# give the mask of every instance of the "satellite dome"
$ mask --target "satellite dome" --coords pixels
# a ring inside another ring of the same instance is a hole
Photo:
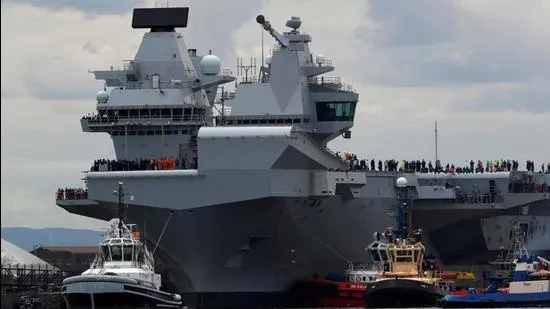
[[[316,63],[319,64],[323,64],[325,60],[325,59],[324,55],[320,54],[318,55],[317,55],[316,59]]]
[[[266,64],[269,65],[270,65],[272,60],[272,56],[267,56],[265,62],[266,60]]]
[[[208,75],[212,75],[219,74],[221,65],[221,61],[220,60],[217,56],[210,54],[203,57],[200,62],[200,66],[202,73]]]
[[[102,91],[97,92],[96,97],[97,103],[103,103],[101,104],[107,103],[107,102],[109,99],[109,94],[104,90],[100,90]]]
[[[404,177],[399,177],[396,182],[396,186],[399,187],[406,187],[408,183],[407,179]]]

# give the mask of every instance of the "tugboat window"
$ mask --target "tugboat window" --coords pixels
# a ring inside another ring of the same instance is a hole
[[[387,251],[383,250],[381,250],[380,253],[381,258],[383,261],[387,261],[388,259]]]
[[[111,255],[110,257],[109,247],[107,246],[103,246],[101,247],[102,251],[103,259],[106,261],[111,261]]]
[[[356,104],[356,102],[316,102],[317,118],[318,121],[353,121],[354,119]]]
[[[115,261],[121,261],[122,259],[122,252],[121,245],[113,245],[112,247],[111,245],[111,250],[112,260]]]
[[[131,246],[125,245],[123,248],[124,257],[124,261],[132,261],[132,250],[133,246]]]
[[[380,261],[380,257],[378,253],[378,250],[374,249],[373,250],[372,248],[371,253],[373,260],[377,262]]]

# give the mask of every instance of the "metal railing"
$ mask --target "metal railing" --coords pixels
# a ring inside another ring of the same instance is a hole
[[[341,78],[339,77],[327,77],[321,76],[319,77],[312,77],[308,78],[308,83],[311,85],[317,85],[324,86],[336,89],[340,91],[350,92],[354,92],[355,94],[355,91],[352,85],[347,83],[342,83]]]
[[[133,72],[137,72],[139,68],[139,64],[132,60],[124,60],[123,63],[123,69],[124,71]]]
[[[227,68],[221,68],[219,74],[220,76],[233,77],[233,73],[231,69]],[[202,71],[199,65],[195,69],[196,73],[200,75],[203,75]]]
[[[504,201],[504,197],[500,194],[482,193],[469,193],[471,194],[460,192],[456,192],[456,198],[448,200],[448,203],[455,204],[486,204],[501,203]]]
[[[162,121],[183,122],[204,122],[208,119],[206,115],[193,115],[171,116],[152,115],[150,116],[126,116],[106,117],[102,117],[98,115],[94,115],[91,117],[84,116],[82,119],[87,120],[89,124],[101,124],[118,123],[125,120],[129,122],[132,120],[150,120],[154,122]],[[128,123],[128,125],[134,124],[136,123]],[[138,124],[143,124],[142,122]]]
[[[351,262],[348,266],[347,272],[360,271],[370,271],[375,270],[377,269],[374,264],[351,264]]]
[[[252,76],[248,76],[246,77],[242,77],[239,83],[242,84],[247,84],[258,83],[259,81],[258,77]]]
[[[232,100],[235,98],[236,94],[236,92],[234,91],[223,91],[223,95],[221,91],[218,91],[215,98],[215,103],[217,103],[223,99],[224,100]]]
[[[332,60],[330,59],[324,59],[323,61],[319,62],[318,62],[316,58],[310,58],[307,63],[312,64],[312,66],[327,67],[333,67]]]
[[[322,76],[318,77],[312,77],[308,78],[308,84],[325,85],[336,85],[340,86],[342,84],[341,79],[340,77],[327,77]]]
[[[56,200],[80,200],[87,199],[88,197],[88,189],[86,188],[64,188],[66,189],[59,188],[56,192]]]
[[[14,265],[2,265],[1,270],[1,284],[3,288],[9,286],[21,288],[35,286],[42,286],[52,284],[60,284],[63,278],[63,273],[56,268],[44,265],[21,265],[18,264]]]

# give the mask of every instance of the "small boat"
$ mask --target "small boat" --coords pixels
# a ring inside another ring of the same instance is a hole
[[[320,278],[316,275],[310,278],[297,281],[290,292],[291,298],[289,305],[290,307],[309,308],[330,308],[353,307],[365,307],[365,303],[364,294],[367,288],[367,284],[375,279],[379,272],[370,265],[356,264],[350,263],[345,273],[345,277],[337,276],[328,276],[325,278]]]
[[[443,281],[448,282],[440,277],[440,271],[424,259],[425,248],[421,240],[422,230],[416,230],[417,238],[393,239],[393,231],[389,227],[385,233],[385,240],[373,243],[368,247],[374,259],[382,264],[382,271],[376,280],[368,285],[365,295],[365,301],[368,308],[409,307],[430,307],[436,305],[439,300],[448,293],[439,283]]]
[[[392,227],[388,227],[384,233],[375,233],[375,241],[368,246],[367,250],[371,255],[374,261],[380,265],[380,274],[373,282],[368,284],[365,294],[365,300],[367,307],[381,308],[396,307],[432,307],[448,293],[440,287],[441,273],[436,265],[426,258],[423,242],[423,233],[421,229],[410,230],[410,218],[408,218],[408,186],[407,181],[403,176],[396,181],[399,203],[397,216],[397,231],[394,232]]]
[[[141,241],[139,232],[133,230],[133,225],[127,225],[121,220],[123,213],[122,199],[119,195],[119,218],[112,219],[105,234],[105,238],[100,245],[96,256],[89,269],[85,271],[80,275],[63,279],[61,292],[67,309],[84,308],[103,308],[107,307],[126,308],[153,308],[157,307],[170,308],[180,308],[184,306],[182,298],[179,294],[168,293],[160,290],[161,284],[161,275],[155,272],[153,255],[147,248],[145,242]],[[119,183],[119,192],[123,192],[122,183]]]
[[[440,304],[442,308],[485,308],[489,307],[494,308],[521,307],[550,307],[550,271],[547,269],[550,264],[548,260],[538,257],[539,262],[534,262],[531,258],[525,257],[520,260],[516,260],[515,267],[509,287],[505,289],[499,288],[500,282],[493,282],[485,291],[477,292],[471,288],[466,295],[459,296],[457,295],[448,295],[443,298]]]

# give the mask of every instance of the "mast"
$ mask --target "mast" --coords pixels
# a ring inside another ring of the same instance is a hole
[[[118,208],[119,228],[119,237],[123,238],[122,237],[122,233],[124,214],[124,193],[123,182],[119,180],[118,187]]]
[[[265,67],[264,66],[264,34],[263,27],[260,27],[261,33],[261,68]]]
[[[397,229],[396,234],[398,238],[403,239],[409,236],[408,215],[408,183],[406,177],[399,177],[396,182],[398,202],[399,202],[396,219],[397,223]]]
[[[435,160],[437,163],[438,159],[438,132],[437,121],[435,121]]]

